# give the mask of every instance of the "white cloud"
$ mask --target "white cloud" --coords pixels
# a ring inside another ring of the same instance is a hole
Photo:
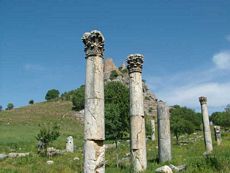
[[[208,98],[208,105],[212,107],[222,107],[230,103],[230,94],[228,94],[230,90],[230,82],[225,82],[227,83],[205,83],[198,85],[191,85],[171,88],[171,90],[167,92],[163,91],[160,91],[159,95],[161,95],[162,99],[165,100],[171,105],[177,104],[195,108],[199,106],[199,102],[198,97],[203,96],[209,97]]]
[[[229,76],[230,74],[230,70],[222,70],[225,69],[230,68],[230,52],[227,51],[215,54],[213,57],[213,61],[216,67],[203,68],[195,69],[191,68],[191,70],[185,71],[175,74],[169,74],[165,76],[146,76],[147,82],[150,87],[156,95],[158,99],[166,101],[169,105],[173,105],[177,104],[188,107],[196,109],[197,111],[200,110],[200,105],[198,97],[203,96],[208,97],[208,104],[210,109],[210,113],[217,111],[222,111],[225,106],[230,103],[230,80]]]
[[[212,61],[213,59],[213,61],[215,64],[217,68],[222,69],[230,69],[230,51],[223,51],[221,52],[220,52],[214,55]]]

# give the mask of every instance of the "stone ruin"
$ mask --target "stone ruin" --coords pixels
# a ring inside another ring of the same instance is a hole
[[[156,98],[148,89],[145,83],[142,79],[142,67],[144,60],[144,56],[140,54],[132,54],[127,57],[127,69],[124,64],[120,68],[116,68],[111,59],[104,61],[103,52],[104,54],[104,38],[101,32],[94,30],[83,35],[82,39],[85,46],[86,62],[85,104],[84,117],[84,173],[105,173],[105,146],[104,142],[105,138],[104,109],[104,83],[111,81],[120,81],[129,86],[130,96],[130,121],[131,127],[130,142],[131,146],[130,150],[133,172],[143,172],[147,167],[146,139],[145,132],[145,114],[153,117],[151,121],[152,127],[152,140],[155,140],[155,123],[154,119],[157,114],[158,132],[158,153],[160,162],[164,162],[171,161],[172,157],[171,150],[170,117],[169,108],[164,101],[160,101],[158,103]],[[209,121],[207,103],[207,98],[202,96],[199,99],[203,116],[204,142],[205,140],[206,154],[210,153],[213,149]],[[216,136],[216,140],[221,140],[220,135],[220,128],[216,127],[215,130]],[[115,74],[111,79],[111,73]],[[174,165],[172,169],[176,168]]]
[[[200,97],[199,98],[200,103],[201,107],[201,111],[203,116],[203,125],[204,139],[206,151],[207,154],[212,152],[213,148],[211,134],[210,126],[209,121],[208,109],[207,104],[207,97],[202,96]]]

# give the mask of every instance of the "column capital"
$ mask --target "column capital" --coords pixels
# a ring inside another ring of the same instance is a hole
[[[199,96],[199,100],[201,105],[206,104],[207,104],[207,97],[201,96],[200,98]]]
[[[83,42],[85,46],[85,50],[86,58],[90,56],[99,56],[103,57],[104,47],[104,41],[105,41],[104,37],[100,31],[94,30],[93,31],[84,33],[82,39]]]
[[[142,73],[142,68],[144,60],[144,56],[141,54],[130,54],[127,58],[127,68],[129,72],[130,73],[137,72]]]

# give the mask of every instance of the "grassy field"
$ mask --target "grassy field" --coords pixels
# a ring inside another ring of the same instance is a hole
[[[39,103],[25,107],[20,108],[9,111],[0,112],[0,153],[19,152],[31,152],[29,156],[22,158],[10,158],[0,161],[0,173],[29,173],[33,172],[38,173],[52,173],[56,172],[63,173],[82,172],[82,162],[83,128],[82,124],[74,115],[71,102],[58,101],[60,102],[49,102]],[[172,164],[176,165],[187,164],[187,169],[183,172],[192,173],[196,173],[200,172],[209,173],[230,173],[230,133],[224,133],[222,137],[223,139],[221,146],[217,146],[215,141],[213,139],[214,147],[214,153],[207,158],[203,157],[204,147],[203,138],[201,137],[202,133],[198,131],[198,134],[191,135],[190,138],[195,138],[195,136],[200,136],[196,142],[192,142],[187,145],[176,145],[174,139],[172,149],[173,157]],[[61,128],[61,136],[52,144],[55,148],[64,149],[66,137],[70,135],[74,137],[74,142],[76,146],[76,151],[73,153],[66,153],[62,155],[49,158],[39,156],[36,152],[36,141],[35,137],[38,133],[40,128],[39,125],[45,122],[57,122]],[[106,156],[107,163],[106,168],[106,172],[111,173],[125,173],[130,172],[128,160],[122,161],[117,169],[117,153],[120,160],[125,157],[129,152],[129,143],[126,141],[121,141],[118,149],[107,149]],[[164,164],[158,164],[157,159],[157,141],[153,142],[149,140],[147,141],[148,163],[148,168],[145,173],[155,172],[154,170]],[[46,160],[53,160],[55,164],[51,165],[46,164]],[[79,158],[79,160],[74,160],[75,156]],[[109,143],[112,141],[107,141],[105,142]]]

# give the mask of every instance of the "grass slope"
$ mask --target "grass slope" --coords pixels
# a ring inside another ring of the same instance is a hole
[[[82,171],[83,155],[82,149],[83,143],[83,126],[76,118],[72,109],[72,102],[58,101],[56,102],[48,102],[40,103],[8,111],[0,112],[0,153],[19,152],[31,152],[30,156],[22,158],[18,158],[12,159],[10,158],[0,161],[0,173],[29,173],[33,172],[38,173],[65,173],[80,172]],[[210,157],[206,159],[203,157],[204,147],[202,133],[198,131],[198,134],[191,135],[190,138],[194,138],[196,135],[200,136],[196,142],[185,145],[179,146],[175,144],[175,140],[173,137],[173,145],[172,147],[173,159],[171,163],[177,165],[186,164],[188,169],[184,172],[191,173],[203,172],[206,173],[226,173],[230,172],[230,137],[229,133],[224,133],[221,146],[217,146],[213,139],[214,147],[214,152]],[[76,146],[76,153],[69,153],[51,158],[41,157],[36,154],[36,141],[35,137],[40,128],[38,125],[45,122],[56,122],[60,124],[61,128],[61,136],[52,145],[56,148],[61,149],[65,149],[65,141],[67,136],[72,135]],[[116,167],[116,162],[117,156],[121,159],[125,157],[129,152],[129,142],[125,141],[121,141],[118,149],[108,149],[106,152],[106,158],[107,162],[106,169],[106,173],[125,173],[130,172],[129,165],[129,160],[122,161],[119,168]],[[155,169],[164,164],[158,164],[157,159],[157,141],[153,142],[149,140],[147,141],[148,163],[148,168],[145,173],[154,172]],[[54,165],[47,165],[46,161],[50,159],[54,161]],[[78,157],[80,160],[74,160],[74,157]],[[111,141],[107,141],[106,142],[111,143]]]

